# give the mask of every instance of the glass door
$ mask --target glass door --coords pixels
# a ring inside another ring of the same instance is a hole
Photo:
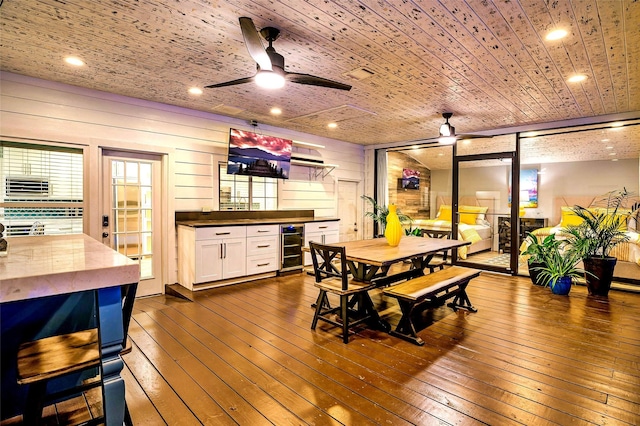
[[[153,155],[121,153],[110,153],[103,154],[103,192],[104,196],[103,231],[103,242],[115,250],[138,262],[140,266],[140,280],[136,296],[142,296],[162,293],[161,245],[160,228],[160,177],[161,161]]]
[[[474,154],[468,146],[455,148],[453,178],[452,233],[471,244],[458,250],[457,263],[461,265],[503,273],[516,274],[518,269],[519,223],[518,219],[519,185],[518,173],[519,161],[512,138],[495,141],[491,140],[491,145],[484,143],[482,147],[505,148],[510,150]],[[479,144],[478,139],[471,142]]]

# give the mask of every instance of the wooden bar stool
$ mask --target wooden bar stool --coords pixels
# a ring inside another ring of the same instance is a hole
[[[47,393],[47,386],[50,380],[74,374],[101,367],[99,334],[96,328],[64,334],[48,337],[29,342],[22,343],[19,348],[17,360],[18,384],[29,386],[26,406],[23,416],[23,424],[28,425],[35,425],[40,424],[43,409],[46,403],[70,398],[88,390],[103,385],[101,374],[95,378],[89,379],[73,388]],[[120,355],[130,352],[131,346],[127,338],[127,333],[136,292],[137,283],[121,287],[123,328],[124,332],[123,348]],[[84,424],[95,424],[104,423],[104,416],[100,416],[89,421]],[[128,409],[125,402],[125,424],[132,424]]]

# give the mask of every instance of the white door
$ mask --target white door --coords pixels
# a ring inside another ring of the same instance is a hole
[[[140,279],[136,296],[143,296],[162,293],[161,242],[160,224],[161,220],[161,157],[153,155],[108,151],[104,150],[103,155],[103,216],[102,220],[103,230],[103,243],[140,264]]]
[[[353,241],[358,239],[361,220],[358,214],[359,197],[358,196],[358,182],[352,181],[338,180],[338,209],[340,221],[339,241]]]

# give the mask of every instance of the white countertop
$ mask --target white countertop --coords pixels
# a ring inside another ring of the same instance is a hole
[[[139,282],[139,264],[86,235],[71,235],[14,237],[7,238],[9,246],[8,255],[0,258],[0,303],[8,302],[96,289]]]

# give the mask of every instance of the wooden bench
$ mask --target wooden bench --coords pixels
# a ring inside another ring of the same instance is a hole
[[[395,330],[391,330],[390,334],[422,346],[425,342],[417,335],[412,316],[417,310],[421,311],[430,307],[442,305],[447,299],[454,298],[454,300],[447,305],[455,311],[460,308],[474,312],[478,311],[471,304],[466,292],[466,288],[470,280],[480,275],[480,270],[455,266],[426,275],[412,278],[405,282],[385,288],[383,294],[397,298],[402,312],[402,316]]]

